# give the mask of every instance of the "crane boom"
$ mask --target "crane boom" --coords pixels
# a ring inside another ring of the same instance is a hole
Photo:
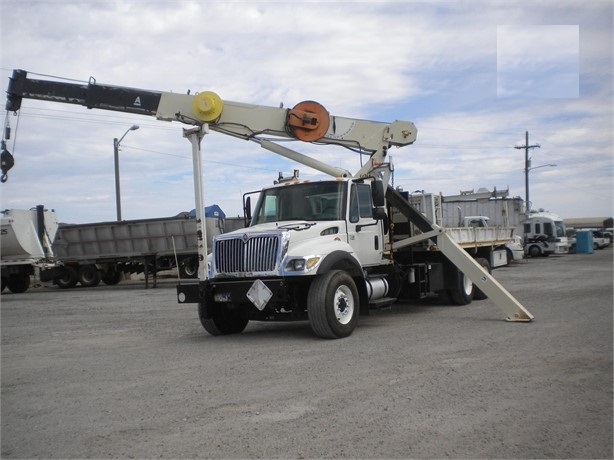
[[[330,115],[322,105],[312,101],[304,101],[289,109],[222,100],[215,92],[206,91],[192,95],[99,84],[92,78],[86,83],[80,83],[35,79],[29,78],[25,70],[14,70],[7,91],[6,111],[17,112],[21,107],[22,98],[26,98],[81,105],[85,107],[151,116],[167,121],[177,121],[196,126],[207,123],[211,130],[247,140],[255,140],[264,136],[272,136],[322,144],[343,146],[370,155],[372,164],[382,164],[387,154],[387,149],[392,146],[402,147],[411,144],[416,140],[416,128],[413,123],[405,121],[386,123]],[[362,168],[359,175],[366,175]]]
[[[388,149],[392,146],[400,147],[412,144],[416,138],[416,129],[413,123],[404,121],[385,123],[330,115],[322,105],[313,101],[302,101],[290,109],[235,102],[222,100],[216,93],[209,91],[193,94],[182,94],[111,85],[99,84],[91,76],[88,82],[45,80],[30,78],[26,70],[14,69],[7,90],[6,111],[19,112],[23,98],[79,105],[92,109],[100,109],[149,116],[166,121],[178,121],[194,127],[184,130],[184,135],[192,145],[196,210],[198,222],[203,223],[203,192],[200,143],[203,137],[211,130],[242,139],[255,141],[263,148],[330,175],[352,177],[351,173],[272,142],[267,136],[271,136],[325,145],[339,145],[370,156],[369,160],[354,176],[359,177],[378,175],[388,180],[392,168],[390,163],[385,163]],[[3,139],[1,156],[2,182],[7,181],[7,172],[13,165],[14,161]],[[199,230],[199,257],[202,262],[207,254],[205,229],[201,226]],[[200,264],[199,277],[204,278],[204,264]]]

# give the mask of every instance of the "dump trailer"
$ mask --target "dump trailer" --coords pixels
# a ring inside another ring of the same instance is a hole
[[[14,293],[23,293],[29,288],[32,276],[36,276],[38,271],[53,267],[56,263],[52,247],[52,241],[59,225],[55,211],[45,209],[43,205],[39,205],[29,210],[9,209],[2,211],[0,230],[0,263],[2,287],[2,292],[6,288]]]
[[[31,79],[24,70],[15,70],[9,84],[6,109],[10,111],[19,111],[23,97],[152,116],[160,120],[182,122],[192,126],[182,131],[192,148],[194,171],[195,209],[202,211],[203,190],[201,141],[212,131],[252,142],[267,150],[330,176],[320,181],[302,181],[296,176],[261,189],[253,208],[250,195],[245,198],[244,208],[249,227],[214,237],[212,251],[208,256],[203,217],[196,215],[199,250],[198,280],[177,285],[178,302],[196,304],[202,327],[212,335],[241,333],[250,321],[308,321],[317,337],[334,339],[347,337],[354,331],[360,314],[368,315],[371,309],[390,306],[419,283],[429,283],[428,291],[453,291],[461,304],[471,301],[474,285],[504,311],[506,320],[518,322],[532,321],[533,317],[476,259],[439,226],[426,218],[400,193],[390,186],[393,169],[389,149],[409,146],[416,141],[417,131],[413,122],[397,120],[388,123],[331,115],[321,103],[303,100],[291,108],[262,106],[224,100],[212,91],[182,94],[97,84],[92,78],[87,84]],[[356,172],[351,172],[299,152],[278,140],[307,142],[315,146],[339,147],[360,160]],[[392,237],[390,214],[401,213],[419,232],[397,240]],[[430,239],[441,261],[421,260],[430,251],[423,251],[422,247]],[[415,274],[421,268],[429,275]]]
[[[77,224],[59,224],[52,246],[58,265],[40,272],[41,281],[52,281],[62,288],[72,288],[79,284],[85,287],[97,286],[102,280],[105,284],[112,285],[119,283],[126,274],[144,274],[146,287],[149,287],[149,276],[153,277],[153,286],[157,286],[157,272],[176,268],[181,278],[196,278],[198,270],[197,220],[187,212],[172,217]],[[208,238],[210,242],[215,235],[223,232],[223,212],[216,206],[210,206],[210,212],[205,211],[205,222]]]

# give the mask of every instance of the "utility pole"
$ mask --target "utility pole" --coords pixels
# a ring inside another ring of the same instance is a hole
[[[525,133],[525,145],[515,146],[516,149],[525,149],[525,190],[526,214],[528,215],[531,207],[530,203],[529,190],[529,172],[531,168],[531,161],[529,158],[529,149],[536,148],[540,148],[540,145],[536,143],[537,144],[529,145],[529,134],[527,130]]]

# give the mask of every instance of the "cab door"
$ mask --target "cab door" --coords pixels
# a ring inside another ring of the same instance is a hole
[[[369,183],[352,183],[350,188],[348,214],[348,241],[363,266],[376,265],[381,263],[384,246],[384,241],[382,231],[382,222],[378,221],[373,218],[373,207],[371,195],[371,188]]]

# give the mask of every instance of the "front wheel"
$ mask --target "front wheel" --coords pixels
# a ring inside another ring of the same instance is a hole
[[[542,255],[542,253],[541,249],[537,246],[533,245],[534,246],[530,246],[529,251],[528,250],[530,256],[533,257],[538,257]]]
[[[359,308],[359,298],[356,286],[351,276],[342,270],[334,270],[322,275],[318,275],[312,283],[308,293],[307,306],[308,315],[312,329],[318,337],[334,339],[350,336],[357,325]]]
[[[215,336],[241,333],[247,325],[249,320],[237,309],[230,309],[222,305],[218,306],[214,312],[210,315],[212,317],[205,317],[205,305],[201,302],[198,307],[199,318],[204,329],[210,334]]]

